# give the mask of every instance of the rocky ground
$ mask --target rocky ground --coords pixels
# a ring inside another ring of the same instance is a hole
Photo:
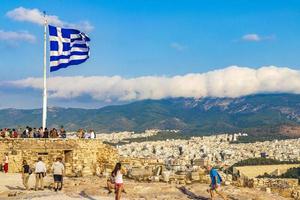
[[[23,189],[21,178],[20,174],[6,174],[0,173],[0,200],[5,199],[5,200],[26,199],[36,200],[40,199],[45,200],[76,200],[80,199],[95,200],[114,200],[114,195],[108,193],[105,187],[107,181],[103,178],[94,177],[78,178],[65,178],[65,186],[62,192],[55,192],[49,189],[45,189],[44,191],[35,191],[33,190],[27,191]],[[209,186],[205,184],[196,183],[184,186],[167,184],[168,183],[155,183],[137,182],[130,180],[125,180],[126,194],[123,194],[123,199],[144,200],[150,200],[154,199],[161,200],[166,200],[170,199],[174,200],[195,199],[201,200],[202,199],[208,199],[208,194],[206,190]],[[271,194],[252,188],[239,188],[231,186],[227,186],[223,188],[229,199],[236,200],[282,200],[286,199],[275,194]],[[49,186],[52,180],[50,175],[45,180],[45,185]],[[34,176],[32,174],[29,181],[32,188],[34,185]]]

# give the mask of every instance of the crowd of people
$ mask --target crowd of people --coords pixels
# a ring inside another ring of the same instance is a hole
[[[55,128],[53,128],[49,131],[46,127],[44,131],[42,127],[38,128],[34,128],[27,126],[26,127],[26,128],[22,130],[23,129],[10,129],[8,128],[0,129],[0,137],[5,138],[66,138],[66,132],[63,126],[58,130]]]
[[[44,190],[44,179],[47,174],[47,169],[46,164],[43,162],[42,157],[39,157],[34,166],[30,166],[26,160],[23,160],[22,165],[21,178],[22,176],[22,182],[26,190],[30,190],[29,180],[32,174],[34,174],[35,180],[34,190]],[[107,181],[107,188],[110,194],[115,189],[115,199],[120,200],[122,192],[126,193],[124,188],[123,181],[123,175],[126,174],[126,169],[121,166],[121,163],[117,163],[114,169],[111,174],[110,178]],[[48,171],[52,172],[53,176],[53,185],[52,189],[56,192],[62,190],[63,186],[63,177],[65,174],[65,168],[61,157],[57,157],[55,162],[53,162],[51,169]],[[4,173],[8,173],[9,161],[8,155],[6,152],[3,160],[2,169]]]
[[[48,130],[48,128],[43,129],[42,127],[38,128],[33,128],[28,126],[27,125],[25,129],[12,129],[8,128],[0,129],[0,138],[67,138],[67,133],[63,126],[62,125],[58,131],[55,127],[50,130]],[[92,139],[96,138],[96,133],[92,130],[86,131],[83,129],[79,129],[75,135],[79,138]]]
[[[41,157],[39,157],[37,162],[36,162],[33,170],[28,164],[26,160],[23,160],[22,173],[22,178],[24,187],[28,190],[30,189],[29,182],[30,175],[33,173],[35,174],[35,190],[44,190],[44,177],[46,177],[47,169],[45,163],[43,162]],[[53,174],[53,178],[54,182],[53,187],[54,191],[62,190],[63,182],[63,178],[65,171],[65,170],[64,166],[62,162],[62,158],[57,158],[55,162],[52,164],[51,171]]]
[[[93,139],[97,138],[96,137],[96,135],[94,131],[93,130],[87,131],[83,130],[85,129],[80,129],[76,132],[78,133],[76,134],[78,138]]]
[[[21,175],[23,184],[26,190],[30,190],[29,180],[31,176],[31,174],[34,174],[35,178],[35,184],[34,189],[37,190],[44,190],[44,176],[45,178],[47,174],[47,169],[46,166],[41,157],[40,156],[34,166],[30,166],[26,160],[23,160],[22,164],[22,168]],[[48,170],[48,171],[52,172],[53,176],[54,183],[53,186],[54,191],[62,190],[63,184],[63,177],[65,173],[65,168],[63,163],[62,162],[62,158],[58,157],[55,162],[54,161],[50,170]],[[8,154],[6,153],[3,160],[2,169],[4,173],[8,173],[9,165],[9,161]]]

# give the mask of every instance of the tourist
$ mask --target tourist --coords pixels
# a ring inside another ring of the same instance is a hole
[[[3,137],[8,138],[10,137],[10,129],[6,128],[8,129],[5,129],[5,136]]]
[[[30,174],[32,173],[30,167],[27,162],[26,160],[23,160],[22,172],[22,176],[23,184],[26,190],[29,190],[29,183],[28,185]]]
[[[28,132],[29,134],[28,125],[23,132],[22,131],[21,138],[28,138]]]
[[[58,137],[58,133],[56,129],[54,127],[51,131],[50,129],[50,138],[57,138]]]
[[[87,130],[84,134],[84,138],[86,139],[90,139],[91,137],[89,132]]]
[[[84,130],[83,129],[79,129],[77,132],[77,137],[79,138],[83,138],[84,136]]]
[[[46,167],[44,161],[43,163],[41,156],[40,158],[39,156],[38,161],[35,166],[36,181],[35,186],[35,190],[42,189],[40,190],[44,190],[43,181],[43,180],[46,175]]]
[[[207,165],[206,168],[208,170],[211,180],[210,189],[208,189],[209,194],[210,192],[211,200],[215,199],[214,198],[214,192],[218,194],[220,196],[225,200],[227,199],[226,195],[221,192],[221,187],[222,179],[220,175],[217,170],[210,165]]]
[[[57,191],[58,190],[62,190],[63,181],[63,177],[65,170],[64,165],[62,163],[62,158],[58,158],[57,157],[56,162],[54,162],[51,169],[52,169],[54,181],[54,189],[56,193]]]
[[[17,129],[13,129],[12,132],[12,138],[18,138],[19,135],[17,131],[15,130]]]
[[[46,127],[43,134],[43,138],[49,138],[49,133],[47,128]]]
[[[91,139],[95,139],[96,137],[95,132],[92,130],[90,130],[90,137]]]
[[[44,137],[43,128],[41,126],[38,131],[39,133],[39,138],[43,138]]]
[[[29,138],[34,138],[34,132],[32,128],[30,126],[29,128]]]
[[[35,138],[39,138],[40,136],[38,131],[35,127],[33,130],[33,137]]]
[[[57,129],[53,128],[53,136],[52,134],[53,138],[58,138],[59,137]]]
[[[112,193],[112,191],[114,187],[115,182],[114,181],[114,177],[111,175],[107,180],[107,184],[108,194]]]
[[[66,132],[63,126],[61,126],[60,131],[60,137],[62,138],[66,138]]]
[[[7,138],[11,137],[11,130],[10,129],[6,129],[5,134],[6,139]]]
[[[114,170],[113,170],[111,175],[112,175],[113,178],[114,176],[115,188],[115,200],[120,200],[121,196],[121,193],[124,189],[123,180],[123,176],[126,172],[126,171],[123,167],[122,169],[121,163],[117,163],[115,166]]]
[[[3,159],[3,169],[5,173],[8,173],[8,168],[9,160],[8,153],[5,153],[5,155]]]

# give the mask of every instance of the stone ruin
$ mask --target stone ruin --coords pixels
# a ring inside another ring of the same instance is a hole
[[[120,162],[128,169],[127,176],[129,178],[141,182],[161,182],[178,184],[182,185],[183,184],[190,184],[194,182],[207,183],[211,182],[209,176],[203,166],[198,165],[194,165],[191,169],[187,170],[182,168],[180,165],[175,163],[170,165],[166,164],[163,160],[152,158],[142,158],[124,157],[120,157]],[[221,174],[227,182],[232,180],[232,177],[225,174]],[[109,169],[106,169],[104,175],[105,176],[109,176],[110,172]]]
[[[85,176],[97,174],[101,174],[107,166],[113,166],[118,160],[118,153],[116,149],[108,145],[102,143],[102,141],[97,139],[30,139],[0,139],[0,161],[7,152],[9,156],[9,172],[14,173],[22,172],[22,161],[25,159],[32,168],[39,157],[41,157],[46,164],[48,172],[51,169],[51,165],[58,156],[62,158],[66,168],[66,176]]]

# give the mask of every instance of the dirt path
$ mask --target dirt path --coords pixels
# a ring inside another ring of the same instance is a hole
[[[22,183],[20,174],[6,174],[0,173],[0,200],[14,200],[18,199],[39,200],[76,200],[80,199],[93,200],[114,200],[114,194],[108,194],[106,188],[106,179],[96,177],[78,178],[66,178],[64,181],[64,188],[62,192],[57,192],[47,189],[43,191],[36,191],[32,190],[28,191],[24,190]],[[136,182],[129,180],[124,181],[127,194],[123,194],[122,200],[151,200],[155,199],[160,200],[186,200],[190,199],[201,200],[207,200],[209,196],[206,191],[208,185],[196,183],[191,185],[185,186],[173,185],[165,183],[146,183]],[[224,187],[225,192],[231,200],[285,200],[287,199],[274,194],[270,194],[256,189],[244,188],[238,188],[231,186]],[[33,175],[31,175],[29,182],[32,189],[33,189],[35,179]],[[45,186],[49,186],[52,180],[50,175],[46,177]],[[9,198],[8,195],[14,195]]]

